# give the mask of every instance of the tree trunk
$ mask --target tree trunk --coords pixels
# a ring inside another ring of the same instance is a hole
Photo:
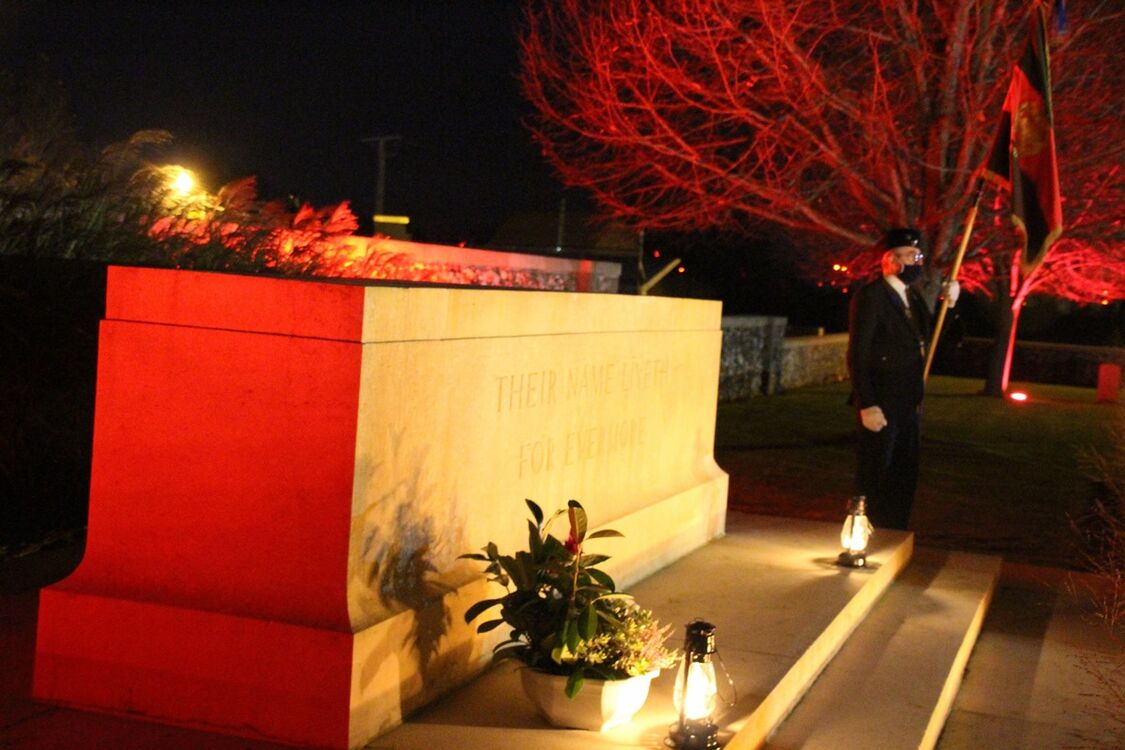
[[[1014,350],[1016,343],[1016,337],[1018,329],[1018,321],[1022,307],[1024,303],[1024,296],[1019,296],[1012,302],[1011,309],[1011,314],[1010,333],[1004,361],[1000,386],[1001,395],[1007,392],[1010,383],[1012,364],[1014,357]]]
[[[1016,324],[1016,320],[1008,291],[1005,284],[998,284],[1000,288],[995,295],[994,302],[995,337],[989,357],[983,394],[988,396],[1003,397],[1005,388],[1004,375],[1009,356],[1009,348],[1015,343],[1013,334]]]

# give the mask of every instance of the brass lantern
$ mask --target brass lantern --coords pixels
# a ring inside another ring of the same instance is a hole
[[[866,563],[866,551],[869,540],[873,532],[873,528],[866,514],[866,496],[857,496],[852,499],[841,533],[841,543],[844,549],[838,557],[837,564],[849,567],[864,567]]]
[[[715,641],[715,626],[701,620],[695,620],[687,625],[683,657],[676,677],[673,698],[679,717],[677,724],[673,725],[666,744],[680,750],[709,750],[720,747],[718,739],[718,727],[713,718],[718,702],[718,681],[714,659],[716,654]]]

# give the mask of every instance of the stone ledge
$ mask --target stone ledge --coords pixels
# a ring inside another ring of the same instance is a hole
[[[727,534],[629,588],[639,602],[655,611],[661,621],[678,626],[673,642],[683,636],[678,627],[698,615],[716,624],[719,651],[738,689],[740,700],[721,718],[729,747],[757,747],[780,721],[907,562],[911,554],[913,535],[888,531],[879,534],[870,556],[870,570],[845,570],[834,566],[839,530],[837,525],[733,513],[727,516]],[[569,748],[656,747],[676,719],[671,699],[675,670],[666,670],[654,682],[648,703],[631,724],[603,733],[550,728],[534,712],[522,694],[516,669],[509,664],[500,666],[408,719],[400,728],[366,746],[371,750],[431,750],[436,747],[540,748],[550,750]]]

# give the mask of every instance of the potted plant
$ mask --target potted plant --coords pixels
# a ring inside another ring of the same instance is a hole
[[[528,522],[528,548],[511,555],[502,554],[494,543],[487,544],[481,553],[466,554],[461,557],[485,562],[487,577],[507,590],[504,596],[481,600],[466,610],[467,623],[498,607],[498,616],[478,624],[480,634],[507,625],[511,630],[508,638],[493,651],[495,660],[515,658],[526,667],[520,674],[525,691],[541,713],[556,725],[605,730],[627,721],[644,703],[652,677],[675,662],[675,652],[663,647],[671,626],[662,627],[650,611],[637,605],[630,595],[616,591],[613,579],[597,567],[609,557],[585,552],[583,544],[592,539],[623,536],[613,529],[587,533],[587,516],[581,504],[573,500],[547,519],[537,503],[526,501],[532,517]],[[565,514],[570,528],[564,541],[549,532],[553,522]]]

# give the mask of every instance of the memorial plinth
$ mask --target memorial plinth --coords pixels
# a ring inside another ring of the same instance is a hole
[[[508,549],[526,542],[525,496],[551,510],[576,497],[586,506],[593,526],[613,526],[627,536],[598,542],[620,584],[627,585],[722,533],[727,477],[713,462],[713,437],[721,337],[719,304],[695,300],[452,288],[374,286],[182,271],[110,267],[106,317],[101,326],[88,538],[85,558],[74,574],[41,594],[34,691],[36,698],[244,735],[331,748],[357,747],[401,722],[403,715],[469,678],[487,662],[492,647],[463,623],[464,610],[486,592],[478,570],[456,557],[491,540]]]

